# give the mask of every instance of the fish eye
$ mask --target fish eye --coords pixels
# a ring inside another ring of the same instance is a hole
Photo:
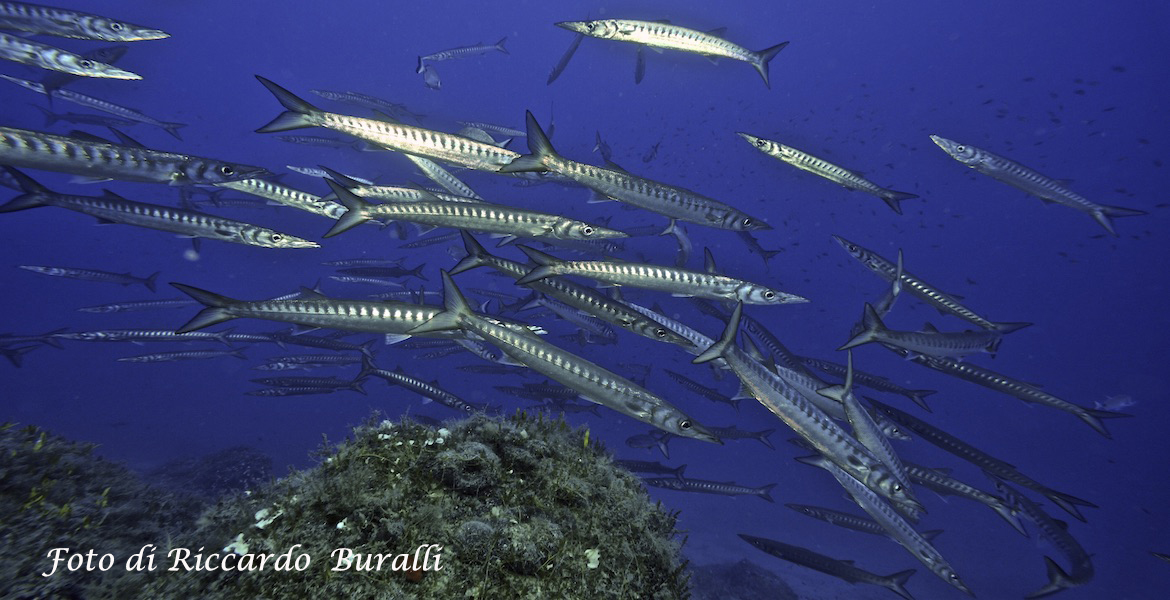
[[[754,222],[752,218],[748,217],[742,220],[742,225],[745,227],[749,227],[754,224]]]
[[[666,337],[667,333],[666,329],[662,328],[656,328],[654,332],[655,336],[659,338],[663,338]]]
[[[123,25],[121,23],[117,22],[113,22],[110,24],[110,28],[115,31],[120,31],[123,29]]]
[[[275,242],[279,242],[283,240],[283,236],[282,235],[278,233],[273,233],[275,234],[272,234],[270,239]]]
[[[847,247],[850,252],[856,252],[860,249],[858,247],[850,243]]]
[[[755,143],[756,147],[763,148],[767,146],[767,144],[766,140],[762,139],[757,139]]]
[[[94,65],[92,61],[88,60],[79,60],[78,65],[82,68],[88,69],[93,67]]]
[[[895,483],[894,485],[893,483],[892,490],[895,492],[900,492],[904,489],[903,488],[899,483]]]
[[[956,145],[956,151],[960,152],[965,152],[966,148],[962,145],[958,145],[957,147]]]
[[[582,227],[581,231],[584,235],[588,236],[593,234],[595,229],[591,226],[587,225],[583,227]]]
[[[763,297],[770,300],[771,299],[775,298],[776,294],[773,291],[769,290],[763,293]]]
[[[958,573],[951,573],[948,576],[951,580],[956,581],[960,580],[957,574]]]
[[[229,165],[224,165],[219,168],[219,171],[222,175],[229,176],[236,174],[234,168]]]
[[[679,422],[679,428],[684,431],[692,429],[692,423],[689,419],[685,419]]]

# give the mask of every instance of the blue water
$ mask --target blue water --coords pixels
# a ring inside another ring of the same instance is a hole
[[[898,397],[883,398],[1010,462],[1043,483],[1099,504],[1069,528],[1094,557],[1096,579],[1060,598],[1162,598],[1170,585],[1170,567],[1148,551],[1169,552],[1166,473],[1167,293],[1166,139],[1170,10],[1161,2],[764,2],[510,2],[444,2],[441,10],[414,3],[213,2],[103,2],[100,11],[171,32],[168,40],[134,43],[120,65],[144,75],[142,82],[81,81],[70,88],[142,110],[162,120],[187,122],[181,143],[155,127],[138,125],[127,132],[151,147],[256,164],[274,171],[320,164],[389,184],[422,180],[398,155],[294,146],[254,131],[282,110],[252,75],[261,74],[313,102],[309,89],[356,90],[405,104],[440,128],[456,118],[522,127],[525,109],[556,128],[552,143],[567,157],[599,164],[591,150],[598,130],[627,170],[723,200],[773,225],[757,236],[764,248],[784,250],[767,266],[731,232],[687,226],[696,251],[688,266],[701,269],[701,249],[709,246],[723,271],[807,297],[809,305],[748,308],[795,352],[835,359],[863,304],[878,300],[886,286],[840,249],[829,235],[841,235],[891,258],[904,249],[906,268],[995,320],[1036,323],[1005,338],[999,356],[969,359],[1086,406],[1122,393],[1135,399],[1134,418],[1108,421],[1109,441],[1071,417],[936,374],[872,346],[855,352],[856,365],[910,387],[937,389],[929,416]],[[273,346],[249,347],[248,359],[135,365],[116,357],[187,348],[65,342],[65,350],[37,349],[19,370],[3,363],[0,420],[36,424],[71,438],[99,443],[101,454],[146,471],[172,460],[248,444],[272,456],[276,464],[305,467],[322,434],[337,440],[374,410],[450,417],[452,412],[371,380],[370,393],[264,399],[245,395],[260,359],[285,352]],[[173,328],[183,324],[196,309],[104,315],[75,312],[83,306],[180,294],[44,277],[14,267],[43,264],[149,274],[249,300],[284,294],[334,273],[321,260],[406,254],[408,267],[425,262],[429,290],[455,261],[444,246],[405,251],[384,231],[364,227],[325,241],[326,219],[290,209],[223,209],[219,213],[324,242],[320,250],[268,250],[206,241],[198,260],[183,258],[191,243],[156,231],[93,224],[85,215],[49,208],[0,216],[5,252],[0,330],[30,335],[56,329]],[[669,367],[731,394],[733,380],[718,381],[679,350],[622,333],[618,347],[567,347],[617,371],[624,361],[655,365],[647,385],[703,422],[755,430],[777,427],[775,451],[749,439],[720,447],[681,440],[672,441],[670,465],[688,464],[688,476],[752,485],[776,483],[776,503],[650,489],[651,495],[682,511],[688,555],[699,564],[746,557],[779,573],[812,597],[892,598],[887,591],[849,586],[762,554],[735,537],[741,532],[803,545],[881,574],[917,567],[908,588],[920,598],[960,597],[899,548],[796,515],[785,501],[851,508],[830,476],[796,463],[782,424],[761,407],[745,401],[739,413],[683,391],[661,371]],[[947,530],[935,544],[981,598],[1019,598],[1045,584],[1043,554],[1067,563],[1048,543],[1021,538],[985,508],[922,491],[929,513],[921,528]],[[667,19],[699,30],[727,26],[726,37],[755,50],[792,41],[772,63],[770,91],[748,64],[648,52],[645,81],[635,86],[633,46],[586,38],[566,72],[550,87],[544,80],[574,36],[551,23],[588,17]],[[1116,239],[1082,213],[1042,202],[963,167],[933,145],[930,133],[976,144],[1059,178],[1093,201],[1145,210],[1150,215],[1116,220]],[[456,173],[488,200],[630,227],[663,222],[653,214],[586,202],[586,191],[553,186],[519,187],[509,178],[464,171]],[[881,185],[917,194],[899,217],[873,197],[848,191],[760,154],[735,135],[738,130],[776,139],[860,171]],[[516,384],[515,378],[464,374],[451,367],[476,362],[469,354],[430,362],[379,343],[378,364],[403,367],[470,400],[518,408],[528,404],[496,395],[490,386]],[[604,409],[602,417],[570,416],[624,458],[661,459],[623,443],[648,427]],[[509,52],[435,64],[443,89],[429,90],[414,70],[417,55],[506,37]],[[53,190],[83,194],[107,187],[131,199],[174,205],[178,191],[151,184],[75,185],[65,175],[29,172]],[[1,124],[66,134],[69,125],[45,127],[32,93],[6,84],[0,88]],[[903,296],[888,321],[898,328],[964,329],[964,324]],[[991,489],[975,469],[921,441],[897,446],[904,456]],[[683,299],[630,291],[628,297],[662,306],[712,336],[723,328]],[[626,258],[673,264],[675,247],[669,237],[630,241]],[[458,276],[462,286],[512,290],[511,282],[476,271]],[[358,297],[381,290],[325,281],[327,295]],[[290,173],[283,183],[320,194],[327,188],[314,179]],[[230,324],[242,333],[278,329],[271,323],[244,319]],[[84,52],[99,43],[45,38],[47,42]],[[4,62],[0,72],[35,79],[42,74]],[[568,326],[543,318],[553,333],[570,333]],[[367,113],[320,101],[337,112]],[[661,140],[655,160],[641,158]]]

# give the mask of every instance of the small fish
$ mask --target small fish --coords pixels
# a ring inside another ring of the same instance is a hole
[[[423,76],[424,83],[428,88],[436,91],[441,90],[442,86],[440,77],[436,69],[431,65],[428,64],[423,66],[421,72]]]
[[[705,493],[728,496],[753,495],[774,504],[770,492],[778,484],[769,484],[758,487],[741,486],[732,482],[720,482],[704,480],[672,477],[673,478],[643,478],[643,482],[650,486],[678,491]]]
[[[100,313],[106,313],[125,312],[187,307],[198,303],[190,299],[177,298],[173,299],[119,302],[86,307],[76,309],[81,312]]]
[[[416,73],[424,73],[427,63],[477,56],[491,52],[496,51],[506,54],[510,54],[505,46],[507,38],[506,35],[494,44],[487,45],[483,44],[479,44],[463,47],[458,47],[418,57],[418,65],[416,69]]]
[[[873,306],[867,303],[864,310],[863,322],[864,330],[836,350],[840,351],[849,349],[863,344],[875,342],[900,348],[915,356],[923,355],[939,358],[956,358],[980,351],[988,352],[994,356],[1002,339],[1003,334],[993,330],[969,331],[949,333],[940,332],[928,324],[927,328],[921,332],[897,331],[888,329],[877,314]]]
[[[886,576],[880,576],[856,567],[851,560],[840,560],[831,558],[808,549],[783,543],[773,540],[740,533],[739,537],[758,549],[778,558],[836,577],[849,583],[865,583],[885,587],[906,600],[914,600],[904,585],[915,572],[915,570],[906,570]]]
[[[247,359],[240,348],[230,350],[177,351],[117,358],[119,362],[151,363],[209,359],[229,356],[241,359]]]
[[[578,33],[568,47],[558,62],[550,73],[547,80],[546,85],[551,85],[563,72],[571,60],[580,44],[586,36],[582,33]]]
[[[632,472],[671,475],[681,480],[688,465],[684,464],[677,467],[669,467],[661,464],[660,462],[628,459],[614,459],[614,464]]]
[[[143,285],[153,292],[157,291],[155,282],[160,272],[156,272],[145,278],[136,277],[128,273],[115,273],[97,270],[66,267],[38,266],[27,265],[18,265],[19,268],[46,275],[89,281],[113,283],[125,286],[139,284]]]
[[[0,77],[31,91],[46,95],[51,99],[60,99],[114,115],[120,118],[160,127],[177,139],[182,139],[177,130],[187,125],[183,123],[171,122],[165,122],[133,109],[115,104],[101,99],[65,89],[51,89],[40,83],[0,74]]]

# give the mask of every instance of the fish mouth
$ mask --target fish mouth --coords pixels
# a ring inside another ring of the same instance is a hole
[[[143,30],[135,31],[135,37],[131,40],[122,40],[125,41],[144,41],[162,39],[171,37],[169,33],[161,30],[151,29],[147,29]]]
[[[566,21],[554,23],[555,26],[571,31],[579,33],[586,33],[587,29],[586,22],[580,21]]]
[[[955,142],[937,135],[930,135],[930,139],[938,146],[949,153],[953,151],[951,150],[956,146]]]

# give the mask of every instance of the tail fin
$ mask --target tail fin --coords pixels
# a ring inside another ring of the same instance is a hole
[[[1132,415],[1118,412],[1096,409],[1085,409],[1076,415],[1099,433],[1108,439],[1112,439],[1111,435],[1105,428],[1100,419],[1111,418],[1119,418],[1132,417]]]
[[[461,321],[463,317],[473,315],[469,304],[446,270],[440,270],[444,286],[444,311],[436,315],[426,322],[412,329],[408,333],[415,335],[437,331],[443,331],[461,328]]]
[[[1042,493],[1047,499],[1079,520],[1083,522],[1088,522],[1077,507],[1082,506],[1093,508],[1098,508],[1098,506],[1090,502],[1065,493],[1054,490],[1047,490]]]
[[[156,281],[161,272],[156,271],[142,281],[143,285],[147,287],[151,292],[157,292],[156,285]]]
[[[184,123],[170,122],[163,122],[160,126],[165,130],[171,135],[177,139],[182,140],[182,139],[177,130],[180,128],[187,126],[188,125]]]
[[[737,303],[736,307],[730,317],[726,327],[720,339],[714,343],[706,350],[692,361],[695,365],[710,361],[723,356],[734,343],[739,328],[739,324],[742,314],[743,301]]]
[[[873,306],[867,303],[864,308],[863,323],[864,330],[856,335],[845,344],[837,349],[839,352],[845,350],[874,341],[886,329],[884,325]]]
[[[752,63],[763,79],[766,86],[770,89],[769,66],[770,61],[782,50],[790,43],[784,42],[755,53],[754,60]]]
[[[916,404],[928,412],[932,412],[932,411],[925,401],[925,397],[937,393],[937,390],[909,390],[909,394],[906,396]]]
[[[916,573],[916,570],[911,569],[895,573],[884,577],[883,576],[881,585],[907,600],[915,600],[904,586],[911,576]]]
[[[540,127],[531,111],[526,111],[526,118],[527,138],[530,154],[516,158],[511,163],[500,168],[498,173],[535,172],[545,172],[549,169],[543,164],[544,157],[557,157],[556,152],[544,131]]]
[[[516,281],[516,285],[524,285],[538,281],[554,275],[555,273],[553,267],[548,265],[541,265],[533,269]]]
[[[261,76],[256,75],[257,79],[268,89],[287,110],[279,115],[273,121],[255,131],[259,133],[265,133],[286,131],[315,126],[312,120],[314,114],[321,111],[317,108],[278,85]]]
[[[510,54],[510,52],[506,49],[505,44],[507,40],[507,35],[498,41],[495,45],[495,49],[505,54]]]
[[[1012,509],[1007,503],[996,496],[997,503],[988,506],[1005,520],[1018,532],[1028,538],[1028,534],[1020,520],[1017,512]]]
[[[1031,326],[1033,323],[1023,322],[1003,322],[1001,323],[993,323],[993,328],[994,330],[1004,334],[1012,332]]]
[[[237,318],[227,310],[230,305],[239,301],[185,284],[171,282],[172,286],[195,299],[206,307],[184,325],[177,329],[175,333],[186,333]]]
[[[887,190],[879,197],[895,212],[900,215],[904,213],[899,205],[902,200],[917,198],[920,196],[913,194],[891,190]]]
[[[768,437],[777,430],[773,428],[774,429],[768,429],[759,432],[753,437],[769,448],[775,450],[775,447]]]
[[[1099,223],[1112,235],[1117,236],[1112,223],[1112,218],[1116,217],[1135,216],[1146,215],[1146,212],[1139,210],[1107,205],[1100,205],[1089,214]]]
[[[774,503],[774,500],[771,495],[771,491],[777,484],[773,483],[761,487],[755,490],[755,495],[771,503]]]
[[[328,238],[338,235],[368,221],[367,210],[371,205],[363,199],[357,196],[341,185],[331,179],[327,179],[326,182],[336,196],[338,201],[347,208],[347,212],[340,217],[323,237]]]
[[[1053,560],[1049,557],[1045,555],[1044,559],[1047,567],[1047,574],[1049,578],[1049,583],[1037,591],[1025,596],[1025,600],[1030,600],[1045,597],[1069,588],[1079,585],[1077,582],[1072,581],[1071,577]]]
[[[24,194],[18,196],[0,207],[0,213],[24,210],[48,205],[43,199],[52,192],[17,169],[6,166],[2,167],[20,187]]]
[[[467,255],[462,259],[450,270],[450,274],[453,275],[481,266],[488,265],[487,260],[491,255],[467,230],[460,230]]]

